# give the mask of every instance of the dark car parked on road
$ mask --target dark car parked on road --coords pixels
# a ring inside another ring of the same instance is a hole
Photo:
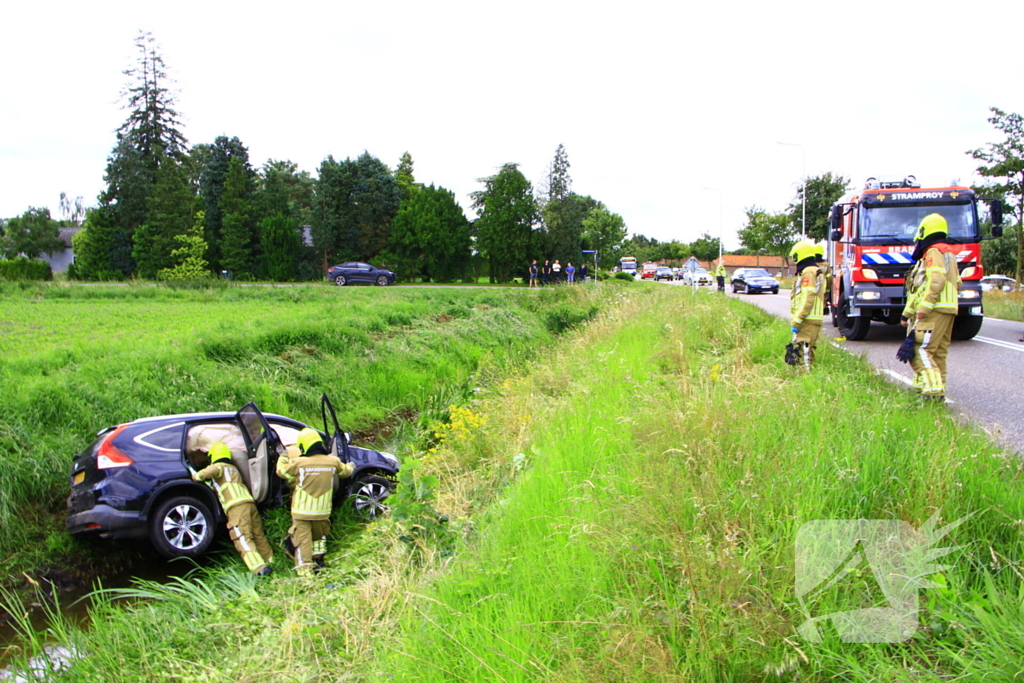
[[[396,283],[396,273],[386,269],[378,268],[370,264],[361,262],[347,262],[333,266],[328,269],[327,279],[340,286],[357,283],[375,283],[380,286],[385,286]]]
[[[765,270],[761,268],[739,268],[733,274],[731,280],[732,289],[733,293],[743,292],[751,294],[767,292],[778,294],[780,283]]]
[[[189,469],[199,470],[210,463],[207,452],[212,444],[221,441],[230,447],[232,458],[260,508],[284,506],[288,486],[274,472],[279,456],[296,443],[298,432],[308,425],[287,417],[262,413],[250,402],[237,412],[199,413],[142,418],[100,431],[97,440],[72,460],[67,528],[72,535],[108,539],[149,539],[157,551],[166,558],[197,557],[205,552],[226,521],[214,491],[203,483],[193,481]],[[384,503],[393,489],[400,463],[392,454],[350,445],[348,436],[338,428],[333,408],[326,396],[322,396],[323,438],[330,451],[356,467],[351,478],[336,481],[335,502],[348,498],[357,513],[373,518],[387,509]],[[333,434],[328,433],[328,415],[333,423]]]

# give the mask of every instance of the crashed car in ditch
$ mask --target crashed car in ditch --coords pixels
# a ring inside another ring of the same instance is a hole
[[[308,425],[288,417],[260,412],[251,401],[236,412],[196,413],[141,418],[101,430],[96,440],[72,460],[66,529],[74,536],[108,539],[148,539],[158,553],[168,558],[201,556],[227,523],[214,491],[204,483],[192,480],[190,471],[206,467],[210,462],[207,452],[213,443],[224,442],[260,509],[285,506],[289,493],[285,482],[274,474],[278,458],[296,443],[298,432]],[[351,445],[347,434],[338,427],[334,409],[326,395],[321,396],[322,430],[318,429],[329,451],[356,468],[351,478],[335,481],[335,505],[347,500],[358,513],[371,519],[387,510],[386,500],[394,488],[400,463],[392,454]]]

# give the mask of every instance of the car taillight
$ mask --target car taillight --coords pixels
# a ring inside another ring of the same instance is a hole
[[[113,440],[128,426],[126,424],[120,426],[104,438],[100,444],[97,453],[97,469],[101,470],[106,469],[124,467],[131,465],[135,462],[113,444]]]

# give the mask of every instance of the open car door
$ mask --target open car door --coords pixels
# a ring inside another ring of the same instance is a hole
[[[279,437],[270,427],[266,419],[253,402],[249,402],[237,412],[236,416],[246,442],[249,468],[250,487],[254,500],[258,503],[266,501],[272,495],[271,484],[279,455],[283,450]]]
[[[328,451],[339,458],[344,463],[352,462],[349,450],[349,435],[341,430],[333,406],[325,392],[321,397],[321,409],[324,426],[324,433],[329,435]]]

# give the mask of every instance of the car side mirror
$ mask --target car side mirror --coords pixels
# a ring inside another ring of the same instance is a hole
[[[830,240],[834,242],[840,241],[842,237],[842,231],[839,229],[832,229],[830,236]]]
[[[997,238],[1003,236],[1003,210],[1002,201],[998,199],[994,199],[990,201],[990,214],[992,222],[992,236]]]

